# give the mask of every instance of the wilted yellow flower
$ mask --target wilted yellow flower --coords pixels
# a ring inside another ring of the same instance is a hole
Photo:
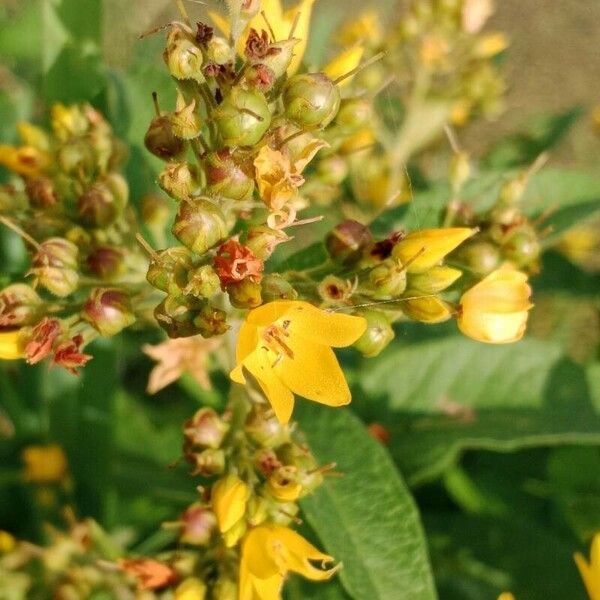
[[[348,21],[340,30],[336,37],[336,41],[341,47],[346,47],[361,43],[367,44],[371,47],[376,47],[382,42],[383,32],[378,12],[375,10],[369,10],[362,13],[358,18]]]
[[[590,558],[589,564],[584,557],[579,553],[574,554],[574,559],[579,570],[589,596],[591,600],[600,600],[600,533],[597,533],[594,537],[591,545]]]
[[[211,498],[212,507],[216,517],[219,528],[222,533],[226,532],[232,528],[236,523],[242,519],[245,513],[250,490],[247,485],[240,478],[235,475],[228,475],[215,483],[212,489]]]
[[[364,48],[360,46],[355,46],[344,51],[331,60],[323,69],[323,71],[330,79],[335,80],[351,71],[359,66],[364,52]],[[339,83],[339,87],[343,87],[351,82],[353,77],[349,77]]]
[[[194,577],[188,577],[175,589],[174,596],[174,600],[205,600],[207,588],[203,581]]]
[[[29,446],[24,449],[22,453],[22,457],[25,464],[24,477],[27,481],[38,483],[54,483],[59,482],[65,478],[67,471],[67,459],[61,447],[57,445],[49,445],[45,446]]]
[[[237,365],[230,375],[233,381],[243,384],[245,380],[244,369],[248,371],[258,382],[272,406],[280,422],[285,424],[289,421],[294,405],[294,393],[314,401],[331,406],[347,405],[351,400],[351,395],[343,373],[331,347],[343,347],[351,345],[363,334],[367,327],[365,318],[323,311],[304,301],[274,301],[251,311],[240,330],[236,354]]]
[[[413,232],[397,243],[393,250],[393,256],[401,261],[406,267],[407,273],[423,273],[439,264],[441,260],[459,246],[464,241],[476,233],[477,229],[463,228],[443,228],[441,229],[430,229]]]
[[[337,572],[338,566],[324,571],[315,567],[309,561],[332,562],[334,558],[321,552],[298,534],[289,528],[276,526],[260,526],[251,530],[244,539],[241,553],[239,600],[279,600],[281,596],[281,588],[285,577],[290,570],[311,580],[322,581],[329,579]]]
[[[9,145],[0,145],[0,164],[14,172],[24,176],[35,176],[43,172],[48,165],[50,161],[48,154],[32,146],[27,146],[17,147]]]
[[[261,7],[269,22],[277,41],[288,39],[295,20],[298,14],[300,15],[293,36],[299,40],[294,50],[294,56],[287,71],[288,75],[293,75],[298,69],[302,61],[307,45],[310,22],[314,0],[301,0],[296,6],[284,11],[282,0],[262,0]],[[249,30],[252,28],[258,31],[265,29],[266,25],[262,16],[259,12],[249,23],[237,44],[237,51],[242,57]],[[230,35],[230,25],[227,19],[216,13],[210,12],[211,18],[218,28],[226,35]]]
[[[458,326],[464,334],[478,341],[498,344],[515,342],[522,338],[526,329],[528,312],[533,306],[530,301],[532,291],[526,274],[508,266],[504,266],[493,272],[465,293],[460,300],[458,319]]]
[[[260,150],[254,161],[256,172],[256,180],[261,198],[266,205],[272,210],[279,210],[297,195],[297,190],[304,182],[304,178],[299,174],[292,172],[292,166],[289,158],[280,151],[265,145]]]
[[[24,357],[24,345],[22,342],[20,329],[15,331],[3,332],[0,333],[0,360],[15,360]]]

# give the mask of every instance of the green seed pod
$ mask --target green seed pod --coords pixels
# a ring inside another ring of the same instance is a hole
[[[501,259],[501,255],[497,246],[489,242],[481,241],[472,241],[462,245],[451,255],[453,260],[476,275],[484,276],[490,273],[500,265]]]
[[[346,133],[357,131],[364,127],[369,127],[372,125],[373,113],[373,105],[371,100],[367,98],[362,98],[349,98],[341,100],[339,111],[335,119],[334,125],[340,128]]]
[[[286,117],[293,123],[303,129],[323,129],[336,117],[340,104],[340,94],[338,89],[331,79],[323,73],[309,73],[296,75],[289,79],[286,83],[283,90],[283,100]]]
[[[297,300],[298,294],[291,284],[284,279],[280,274],[269,274],[264,276],[261,282],[261,292],[263,300],[265,303],[278,300]]]
[[[194,325],[198,328],[199,332],[203,337],[208,338],[215,336],[224,334],[229,329],[229,325],[227,323],[227,313],[210,305],[209,303],[205,303],[194,319]]]
[[[169,295],[154,309],[154,316],[159,325],[167,334],[171,339],[186,337],[190,337],[199,333],[198,329],[194,324],[194,317],[203,304],[197,299],[179,295]]]
[[[333,260],[346,264],[351,264],[359,260],[364,250],[373,240],[371,233],[368,227],[356,221],[349,219],[337,225],[327,236],[325,241],[328,253]]]
[[[218,151],[207,154],[204,158],[204,165],[207,181],[207,186],[210,193],[235,200],[244,201],[251,199],[255,188],[255,184],[251,163],[244,163],[235,159],[228,147]]]
[[[539,259],[540,253],[540,245],[537,233],[530,225],[523,225],[511,232],[506,239],[502,247],[502,252],[506,258],[518,267],[526,267],[532,265]]]
[[[278,245],[290,239],[284,231],[268,227],[268,226],[259,225],[252,227],[248,230],[245,244],[253,253],[259,259],[266,260],[271,256]]]
[[[77,201],[77,215],[79,222],[86,227],[101,228],[105,228],[113,224],[122,213],[123,205],[111,190],[107,184],[103,182],[97,182],[79,197]]]
[[[169,163],[159,175],[158,182],[162,190],[166,192],[169,196],[178,201],[185,200],[194,194],[199,187],[197,172],[195,166],[191,165],[187,162],[181,162],[179,163]]]
[[[163,115],[152,120],[144,138],[144,144],[148,151],[159,158],[166,160],[170,160],[180,157],[185,149],[185,142],[174,134],[171,120],[168,115]]]
[[[0,328],[5,328],[20,327],[36,323],[42,315],[44,303],[37,293],[29,285],[16,283],[8,286],[0,291]]]
[[[203,255],[211,248],[222,242],[228,234],[228,229],[225,217],[218,206],[205,197],[197,197],[180,203],[179,209],[172,230],[173,235],[186,247],[199,255]]]
[[[405,291],[407,283],[406,271],[399,260],[391,257],[384,260],[379,264],[372,268],[368,276],[368,280],[369,286],[372,291],[372,297],[376,299],[389,299],[398,297]]]
[[[222,474],[225,469],[225,454],[223,450],[210,448],[198,453],[193,453],[191,456],[187,457],[194,467],[192,475],[197,476],[210,477]]]
[[[78,258],[79,252],[77,246],[64,238],[50,238],[42,243],[38,251],[33,258],[31,272],[36,278],[39,284],[58,297],[65,297],[76,291],[79,281],[79,267]]]
[[[188,273],[193,267],[193,257],[191,252],[187,248],[181,247],[173,247],[162,251],[157,252],[155,256],[151,259],[146,276],[148,282],[154,287],[171,295],[176,296],[181,295],[188,282]]]
[[[262,291],[261,284],[250,280],[251,279],[245,279],[241,281],[234,283],[228,285],[226,290],[229,296],[229,300],[234,307],[242,309],[250,309],[258,307],[262,304]]]
[[[106,281],[110,281],[119,278],[125,271],[125,254],[123,249],[110,246],[96,246],[88,256],[86,262],[89,271],[101,279]]]
[[[131,300],[128,294],[119,289],[103,288],[98,288],[93,290],[83,308],[81,317],[91,325],[103,336],[109,337],[117,334],[127,327],[133,324],[137,320],[132,309]]]
[[[272,412],[268,412],[259,405],[255,404],[247,417],[244,429],[250,439],[262,448],[276,448],[284,443],[289,442],[290,436],[289,428],[280,424],[276,416]]]
[[[354,343],[354,347],[366,357],[375,357],[388,346],[395,336],[393,329],[386,315],[380,311],[368,310],[361,314],[367,321],[367,328],[364,334]]]
[[[204,81],[202,70],[203,58],[201,49],[197,46],[192,35],[182,29],[176,26],[171,28],[163,55],[164,60],[167,65],[172,76],[176,79],[181,80],[192,79],[201,83]]]
[[[267,102],[263,94],[255,90],[245,90],[238,87],[234,87],[219,106],[211,112],[211,116],[216,124],[225,146],[252,146],[257,144],[270,127],[271,121],[271,113]]]
[[[212,266],[208,265],[203,265],[191,271],[188,275],[188,282],[184,292],[197,298],[204,298],[208,299],[215,295],[220,288],[220,279]]]

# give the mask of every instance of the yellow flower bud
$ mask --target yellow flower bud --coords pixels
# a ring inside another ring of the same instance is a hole
[[[402,305],[403,312],[410,318],[422,322],[431,324],[438,323],[448,320],[452,315],[452,309],[448,304],[439,298],[434,296],[425,296],[406,300]]]
[[[445,228],[443,229],[433,229],[417,231],[408,235],[394,247],[393,256],[401,260],[409,274],[416,273],[423,273],[435,266],[447,255],[455,249],[464,241],[476,233],[477,229],[463,228]]]
[[[225,532],[232,528],[236,523],[242,519],[245,513],[250,491],[248,486],[240,478],[235,475],[228,475],[216,482],[212,489],[212,507],[217,519],[218,526],[221,532]]]
[[[25,464],[24,476],[26,480],[37,483],[53,483],[61,481],[65,477],[67,470],[67,459],[61,447],[57,445],[49,445],[47,446],[28,446],[23,450],[22,457]]]
[[[462,276],[461,270],[443,266],[434,267],[427,272],[420,274],[414,274],[408,277],[408,287],[413,293],[407,295],[432,294],[436,294],[446,289]]]
[[[199,579],[194,577],[188,577],[175,589],[174,596],[174,600],[204,600],[206,596],[207,588],[205,583]]]
[[[269,493],[278,500],[287,501],[295,501],[300,497],[302,490],[302,486],[298,481],[298,469],[293,466],[282,466],[274,471],[268,480],[267,488]]]
[[[510,343],[520,340],[524,334],[528,317],[528,311],[534,306],[530,303],[531,289],[527,282],[528,278],[526,274],[505,265],[493,272],[463,295],[460,302],[458,321],[459,327],[464,334],[478,341],[489,343]]]
[[[20,330],[4,332],[0,333],[0,360],[15,360],[24,357],[24,349],[20,334],[21,334]]]
[[[247,525],[245,520],[241,519],[234,525],[230,529],[226,531],[222,534],[225,545],[227,548],[231,548],[237,545],[240,539],[243,537],[247,530]]]

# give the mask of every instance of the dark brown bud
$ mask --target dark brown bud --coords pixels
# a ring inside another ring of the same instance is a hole
[[[33,207],[42,209],[52,207],[58,203],[58,198],[52,180],[47,177],[42,176],[40,177],[28,179],[26,183],[26,193],[30,202]]]
[[[120,248],[109,246],[98,246],[92,250],[87,259],[87,266],[89,271],[101,279],[108,281],[116,279],[125,272],[124,251]]]
[[[255,186],[252,164],[242,162],[232,154],[228,147],[218,151],[207,154],[204,159],[204,165],[208,189],[212,194],[235,200],[245,201],[251,199]]]
[[[359,260],[363,251],[372,241],[372,236],[368,227],[354,220],[346,220],[336,226],[328,235],[326,239],[326,246],[330,256],[335,260],[347,264],[351,264]]]
[[[174,134],[170,117],[165,115],[152,119],[144,139],[144,143],[149,152],[164,160],[169,160],[180,157],[185,149],[185,141],[181,139]]]

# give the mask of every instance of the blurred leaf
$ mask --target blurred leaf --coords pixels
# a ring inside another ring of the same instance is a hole
[[[485,449],[508,452],[524,447],[566,444],[600,444],[600,419],[594,410],[592,393],[583,367],[563,358],[559,345],[529,339],[512,346],[486,346],[455,335],[445,338],[394,346],[362,372],[361,383],[367,393],[386,402],[388,414],[372,414],[374,420],[381,418],[389,426],[392,438],[391,452],[410,482],[414,484],[433,479],[456,462],[461,453],[468,449]],[[363,402],[362,406],[367,413],[374,410]]]
[[[417,510],[407,489],[383,447],[373,440],[357,418],[345,409],[325,410],[320,406],[302,403],[297,414],[310,446],[321,465],[337,461],[337,469],[344,474],[338,478],[330,477],[316,493],[302,501],[302,508],[307,519],[323,543],[327,551],[344,563],[340,578],[347,592],[356,600],[363,599],[432,600],[436,598],[423,534]]]
[[[483,160],[483,164],[486,168],[495,169],[501,169],[522,166],[526,167],[530,164],[543,152],[549,150],[561,142],[584,112],[581,108],[577,107],[556,114],[542,115],[535,118],[530,125],[523,130],[504,139],[494,146]]]
[[[321,266],[329,261],[329,255],[323,242],[316,242],[294,253],[290,256],[281,261],[282,262],[271,269],[276,272],[283,270],[301,271]]]
[[[314,583],[306,580],[302,578],[293,576],[286,583],[284,587],[284,600],[304,600],[307,598],[314,600],[350,600],[350,596],[345,592],[337,577],[329,581]]]

